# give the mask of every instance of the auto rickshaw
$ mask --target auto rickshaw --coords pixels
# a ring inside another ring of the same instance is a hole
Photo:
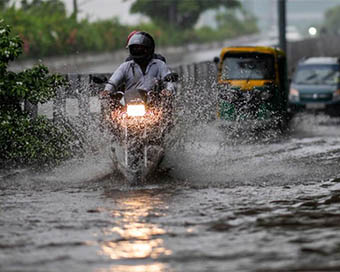
[[[229,121],[242,120],[269,120],[281,127],[287,123],[288,109],[287,111],[288,89],[287,66],[285,53],[281,50],[276,48],[261,46],[245,46],[241,47],[227,47],[223,48],[219,58],[215,58],[218,70],[217,84],[218,90],[218,105],[217,114],[218,118]]]

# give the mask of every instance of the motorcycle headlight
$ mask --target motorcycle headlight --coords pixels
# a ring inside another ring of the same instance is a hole
[[[127,105],[127,115],[131,117],[133,117],[144,116],[146,112],[144,104],[139,104],[135,105],[133,104],[129,104],[131,105]]]
[[[340,100],[340,89],[339,89],[334,92],[333,93],[333,99],[336,100]]]
[[[299,99],[299,92],[298,90],[294,88],[290,88],[289,93],[289,99],[292,100],[298,101]]]

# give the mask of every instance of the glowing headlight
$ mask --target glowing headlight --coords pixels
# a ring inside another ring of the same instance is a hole
[[[292,96],[299,96],[299,91],[298,90],[294,88],[290,88],[289,95]]]
[[[146,111],[145,110],[145,105],[141,104],[137,104],[139,105],[127,105],[127,115],[130,116],[135,117],[140,116],[144,116]]]
[[[339,89],[334,92],[333,93],[333,100],[337,101],[340,100],[340,89]]]
[[[289,99],[292,100],[299,101],[299,92],[298,90],[294,88],[290,88],[289,93]]]
[[[339,89],[333,93],[333,96],[336,97],[336,96],[340,96],[340,89]]]

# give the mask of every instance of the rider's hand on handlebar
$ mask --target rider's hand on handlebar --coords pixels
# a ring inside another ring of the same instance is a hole
[[[169,90],[165,89],[164,88],[161,92],[162,95],[165,96],[171,96],[172,94]]]

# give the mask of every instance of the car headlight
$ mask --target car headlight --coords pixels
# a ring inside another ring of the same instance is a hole
[[[336,100],[340,100],[340,89],[339,89],[334,92],[333,93],[333,99]]]
[[[299,99],[299,92],[298,90],[294,88],[290,88],[289,93],[289,100],[291,100],[298,101]]]
[[[127,106],[127,114],[129,117],[133,117],[144,116],[146,112],[144,104],[140,104],[134,105],[135,104],[130,104],[128,105]]]

